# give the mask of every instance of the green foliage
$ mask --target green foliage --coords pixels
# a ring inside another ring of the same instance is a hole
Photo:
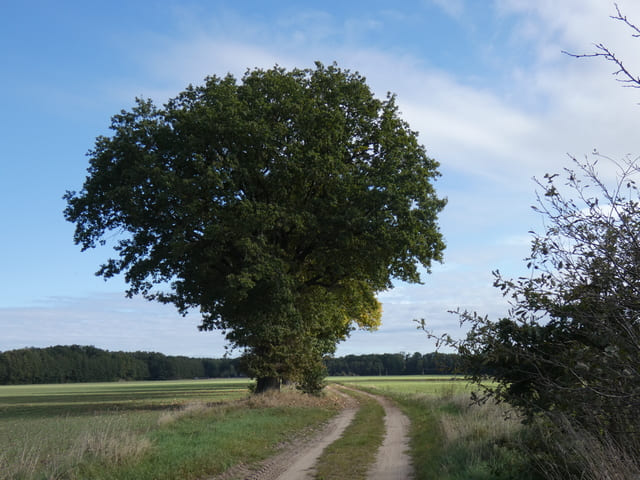
[[[376,100],[361,75],[317,63],[315,69],[287,71],[281,68],[248,70],[239,84],[233,76],[207,78],[203,86],[190,86],[160,109],[149,100],[138,100],[135,107],[112,117],[112,137],[99,137],[90,155],[89,174],[81,192],[67,192],[65,217],[76,224],[75,240],[84,250],[112,242],[117,255],[104,264],[97,273],[106,279],[122,273],[130,287],[127,294],[175,304],[181,313],[198,308],[202,314],[202,329],[223,329],[231,345],[245,349],[247,371],[253,376],[298,380],[306,368],[311,368],[355,327],[376,328],[380,321],[380,306],[374,295],[392,286],[392,279],[419,282],[418,263],[429,269],[432,260],[440,260],[444,246],[436,221],[446,202],[436,196],[432,183],[437,176],[438,163],[429,158],[406,123],[401,119],[393,96]]]
[[[388,353],[382,354],[349,355],[342,357],[334,357],[325,359],[329,375],[334,376],[354,375],[359,376],[382,375],[417,375],[424,374],[428,375],[461,373],[458,364],[457,354],[447,354],[436,352],[425,354],[415,353],[411,355],[399,353],[395,354]]]
[[[304,369],[302,376],[297,385],[297,388],[304,393],[315,395],[318,395],[326,385],[324,380],[327,375],[327,370],[325,365],[320,360],[315,365],[311,365]]]
[[[531,421],[543,415],[554,433],[560,437],[573,430],[577,444],[595,439],[617,453],[618,458],[637,458],[640,453],[640,418],[637,413],[640,406],[640,289],[640,199],[635,181],[640,172],[637,161],[629,161],[617,165],[617,181],[612,187],[605,184],[593,163],[578,164],[580,171],[567,170],[565,186],[557,185],[556,175],[546,175],[537,209],[545,217],[547,228],[544,234],[534,236],[529,264],[531,275],[514,280],[505,279],[496,272],[496,284],[512,302],[509,316],[495,321],[470,312],[460,312],[461,318],[471,326],[466,338],[457,344],[464,368],[471,372],[473,380],[481,383],[488,368],[496,383],[484,385],[486,394],[517,407]],[[567,461],[567,449],[558,456],[558,461]],[[563,194],[567,187],[573,196],[568,197]],[[575,476],[583,478],[584,472],[577,472]]]
[[[239,363],[237,359],[212,359],[190,358],[182,356],[168,356],[153,352],[114,352],[106,351],[90,346],[71,345],[42,348],[30,348],[8,351],[0,354],[0,384],[72,383],[77,382],[104,382],[120,380],[164,380],[188,378],[204,378],[235,377],[239,375],[237,371]]]

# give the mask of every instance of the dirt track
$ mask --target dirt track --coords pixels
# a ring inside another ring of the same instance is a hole
[[[313,478],[314,468],[318,459],[321,455],[325,448],[338,439],[351,422],[357,411],[355,408],[346,409],[333,420],[327,430],[326,428],[322,435],[296,456],[295,461],[283,472],[279,476],[275,477],[278,480],[296,480],[309,479]]]
[[[320,431],[302,440],[293,442],[279,454],[251,469],[240,466],[232,469],[214,480],[307,480],[313,478],[315,464],[325,448],[340,437],[357,412],[357,407],[352,403],[335,417]],[[407,453],[409,420],[391,401],[381,396],[366,394],[377,400],[385,409],[385,422],[386,432],[384,440],[378,452],[376,461],[367,475],[367,480],[407,480],[412,478],[412,468]]]
[[[410,425],[409,419],[397,408],[393,402],[385,397],[372,394],[357,390],[360,393],[376,399],[383,407],[385,411],[385,437],[376,457],[376,461],[368,472],[367,480],[407,480],[413,478],[413,471],[410,458],[407,453],[409,448],[408,439],[408,432]]]
[[[386,432],[384,441],[378,452],[376,463],[372,467],[367,476],[368,480],[404,480],[412,478],[413,474],[410,458],[407,453],[409,447],[408,442],[408,432],[410,424],[409,420],[391,401],[384,397],[374,396],[383,406],[386,412],[385,421]]]

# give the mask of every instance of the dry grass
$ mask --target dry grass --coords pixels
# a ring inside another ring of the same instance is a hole
[[[182,418],[200,415],[206,411],[211,409],[213,404],[202,402],[189,402],[178,408],[180,409],[168,410],[159,415],[157,422],[158,426],[165,426],[173,423]]]
[[[563,480],[569,478],[579,478],[583,480],[640,480],[640,457],[629,452],[639,451],[638,446],[631,443],[632,439],[622,446],[606,435],[596,437],[588,432],[576,429],[567,419],[557,418],[558,426],[549,430],[547,425],[538,426],[538,439],[542,441],[544,449],[548,452],[548,457],[533,453],[537,461],[539,469],[545,472],[545,478],[549,480]]]
[[[0,453],[0,479],[31,478],[44,478],[49,479],[68,478],[70,472],[77,464],[86,459],[91,458],[114,465],[139,458],[150,449],[151,444],[138,429],[139,425],[132,426],[130,419],[122,415],[95,415],[84,419],[68,417],[56,419],[46,424],[39,422],[38,426],[45,429],[37,432],[30,430],[26,422],[20,426],[26,426],[27,431],[8,448]]]
[[[128,431],[119,431],[113,423],[108,422],[92,432],[88,432],[77,439],[75,447],[71,449],[70,455],[76,457],[79,461],[83,458],[89,456],[103,461],[110,464],[121,464],[128,460],[134,460],[139,458],[151,448],[151,442],[140,434],[138,434]]]
[[[330,388],[320,396],[315,396],[304,394],[294,388],[285,387],[280,391],[273,391],[251,396],[245,399],[234,402],[220,402],[216,403],[206,402],[188,402],[176,409],[164,411],[158,418],[157,422],[158,426],[169,425],[182,418],[199,416],[203,414],[232,409],[247,408],[252,409],[275,408],[321,408],[338,409],[343,407],[346,400]]]
[[[249,408],[278,408],[282,407],[305,408],[323,408],[336,409],[343,408],[349,399],[339,394],[334,390],[330,388],[325,389],[322,395],[317,396],[305,394],[291,387],[287,387],[279,391],[268,392],[261,394],[252,396],[243,401],[244,405]]]
[[[40,456],[36,447],[24,447],[21,451],[17,452],[17,456],[12,458],[5,452],[0,452],[0,479],[27,478],[31,477],[38,468],[40,461]],[[52,478],[56,477],[48,477]]]
[[[480,442],[492,439],[512,438],[521,428],[520,422],[514,419],[505,418],[508,412],[504,406],[488,402],[483,405],[471,404],[469,396],[462,394],[457,395],[447,398],[448,406],[457,413],[442,413],[439,417],[440,427],[446,441],[450,443],[458,441]]]
[[[528,426],[528,433],[543,443],[543,449],[547,454],[531,451],[526,442],[519,434],[524,428],[520,421],[514,413],[507,410],[507,406],[488,402],[482,405],[471,404],[468,397],[460,394],[451,396],[446,395],[446,403],[451,412],[442,411],[437,416],[445,451],[454,452],[459,445],[464,445],[464,462],[480,465],[499,450],[487,450],[488,445],[502,445],[511,444],[515,449],[511,454],[504,452],[507,456],[502,459],[488,460],[496,466],[494,470],[504,472],[511,455],[524,455],[533,460],[532,467],[536,464],[543,477],[548,480],[565,480],[569,478],[579,478],[583,480],[640,480],[640,459],[628,452],[635,450],[629,444],[622,447],[608,437],[595,437],[584,431],[576,430],[569,421],[559,422],[558,430],[546,431],[544,426]],[[462,475],[453,478],[466,478]],[[543,428],[535,433],[537,428]]]

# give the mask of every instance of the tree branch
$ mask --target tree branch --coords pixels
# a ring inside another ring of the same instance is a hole
[[[636,76],[625,66],[620,58],[619,58],[602,43],[595,44],[596,52],[589,54],[574,54],[564,50],[561,52],[575,58],[584,58],[601,57],[608,61],[612,62],[617,66],[618,70],[612,73],[613,75],[622,77],[616,80],[625,84],[624,87],[640,88],[640,76]],[[633,31],[632,37],[636,38],[640,38],[640,28],[628,20],[626,16],[622,15],[618,5],[614,3],[617,14],[609,18],[616,20],[621,21]]]

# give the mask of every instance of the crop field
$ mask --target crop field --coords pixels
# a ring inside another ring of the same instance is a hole
[[[155,410],[170,407],[177,407],[187,402],[197,401],[210,402],[231,400],[247,396],[248,379],[220,380],[168,381],[141,382],[96,383],[41,385],[0,386],[0,421],[4,421],[22,417],[28,418],[88,414],[108,410],[117,410],[121,412],[129,410]]]
[[[359,388],[376,390],[380,393],[409,394],[415,394],[439,397],[454,394],[462,394],[471,392],[472,388],[463,378],[458,376],[436,375],[421,375],[417,376],[392,376],[330,377],[329,381]]]
[[[325,420],[336,412],[324,406],[291,404],[283,406],[249,400],[248,379],[239,379],[46,385],[0,386],[0,479],[75,478],[151,479],[196,478],[219,472],[240,461],[254,461],[272,453],[276,445],[296,431]]]
[[[0,478],[72,478],[75,467],[89,459],[121,462],[128,458],[138,457],[149,449],[148,433],[156,429],[163,417],[188,405],[227,401],[247,397],[248,380],[214,381],[209,380],[197,381],[135,382],[10,386],[0,386]]]
[[[318,425],[334,415],[339,407],[332,398],[305,397],[293,392],[284,392],[276,397],[250,396],[247,379],[239,379],[12,386],[0,386],[0,479],[41,479],[197,479],[215,475],[238,463],[249,464],[272,456],[278,447],[302,430]],[[493,458],[496,438],[511,438],[518,429],[517,422],[504,423],[502,410],[491,407],[469,407],[470,386],[461,378],[442,376],[399,376],[395,377],[331,377],[329,381],[367,390],[392,397],[412,420],[411,450],[416,462],[416,478],[496,478],[477,474],[488,469],[486,458]],[[457,475],[446,476],[443,467]]]

